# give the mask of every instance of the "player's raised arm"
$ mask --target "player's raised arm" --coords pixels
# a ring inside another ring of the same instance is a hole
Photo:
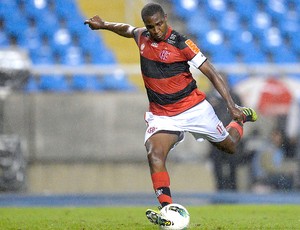
[[[99,29],[112,31],[113,32],[121,36],[129,38],[134,38],[133,31],[136,28],[128,24],[122,23],[108,22],[104,20],[97,15],[93,17],[89,19],[85,20],[84,24],[89,26],[92,30],[99,30]]]
[[[229,91],[227,84],[209,61],[210,60],[206,60],[199,68],[199,69],[212,83],[215,88],[220,94],[223,98],[227,104],[228,110],[233,120],[241,122],[243,119],[243,114],[241,110],[237,108],[236,107],[235,103],[232,98]]]

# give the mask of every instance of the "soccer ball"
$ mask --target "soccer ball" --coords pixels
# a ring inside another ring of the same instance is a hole
[[[160,229],[167,230],[178,230],[187,229],[188,226],[190,221],[190,216],[186,208],[179,204],[169,204],[161,209],[161,211],[160,211],[162,219],[164,219],[169,220],[165,222],[163,221],[162,220],[163,226],[160,226]]]

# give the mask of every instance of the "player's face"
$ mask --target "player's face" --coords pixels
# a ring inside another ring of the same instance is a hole
[[[158,12],[159,13],[155,13],[153,16],[147,17],[144,20],[144,22],[145,26],[149,32],[152,39],[158,42],[164,40],[167,32],[168,27],[167,24],[167,16],[162,14]]]

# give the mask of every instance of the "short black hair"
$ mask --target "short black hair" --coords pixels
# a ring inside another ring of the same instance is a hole
[[[157,13],[159,12],[161,15],[165,15],[165,13],[163,9],[160,4],[154,3],[149,3],[145,5],[142,10],[141,13],[142,20],[145,21],[145,18],[148,17],[152,16]]]

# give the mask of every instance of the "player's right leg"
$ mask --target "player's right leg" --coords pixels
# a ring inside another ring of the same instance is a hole
[[[157,198],[160,203],[162,207],[168,204],[172,203],[171,193],[170,188],[170,180],[168,172],[166,166],[166,162],[167,156],[169,152],[178,141],[179,139],[179,132],[163,131],[159,131],[151,136],[146,142],[145,144],[148,155],[148,159],[153,187],[156,194]]]
[[[229,133],[229,134],[226,138],[226,139],[220,142],[212,143],[213,144],[221,150],[228,153],[232,154],[236,152],[236,148],[239,141],[242,138],[243,134],[243,124],[247,122],[255,122],[257,119],[257,115],[254,109],[250,108],[237,106],[243,113],[244,115],[244,119],[242,123],[234,121],[230,122],[230,123],[226,128]]]
[[[148,159],[153,187],[154,190],[161,207],[163,207],[173,202],[172,201],[170,186],[170,180],[168,172],[166,168],[166,161],[168,153],[179,140],[179,132],[159,131],[151,136],[146,142],[145,144],[148,155]],[[167,220],[162,219],[159,211],[148,209],[146,212],[146,216],[150,222],[154,224],[163,225]]]

